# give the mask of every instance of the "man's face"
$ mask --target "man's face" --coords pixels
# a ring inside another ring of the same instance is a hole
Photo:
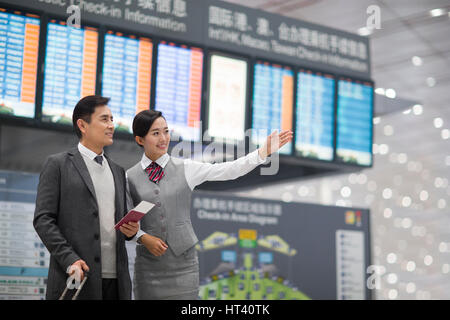
[[[95,107],[95,112],[91,115],[91,119],[90,124],[83,120],[80,120],[83,122],[80,128],[82,132],[82,139],[89,144],[92,145],[103,148],[105,146],[110,146],[113,142],[113,136],[114,130],[113,117],[110,109],[105,105]]]

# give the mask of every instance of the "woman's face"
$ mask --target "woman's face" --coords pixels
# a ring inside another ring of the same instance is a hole
[[[170,135],[168,127],[166,122],[163,117],[158,117],[153,123],[145,137],[140,137],[136,136],[136,140],[139,144],[143,146],[147,157],[154,161],[156,160],[167,152],[170,140]]]

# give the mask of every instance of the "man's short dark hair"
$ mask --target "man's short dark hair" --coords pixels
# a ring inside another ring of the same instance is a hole
[[[82,119],[88,123],[90,123],[91,119],[91,115],[95,112],[95,107],[107,105],[110,100],[110,98],[100,96],[96,95],[91,95],[83,98],[78,102],[74,109],[72,118],[73,126],[75,132],[80,139],[82,134],[77,124],[77,119]]]
[[[140,112],[135,116],[135,117],[133,121],[133,125],[132,125],[134,137],[138,136],[143,138],[144,137],[145,137],[150,129],[154,122],[157,118],[161,117],[165,119],[161,112],[160,111],[152,110],[145,110]],[[142,147],[139,143],[138,146]]]

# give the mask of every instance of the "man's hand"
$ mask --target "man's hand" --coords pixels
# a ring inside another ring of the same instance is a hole
[[[160,239],[156,237],[152,236],[148,234],[145,234],[141,236],[141,242],[150,252],[151,253],[156,256],[160,256],[164,254],[168,247],[166,243]]]
[[[139,223],[130,221],[129,223],[124,224],[119,228],[121,232],[127,236],[127,238],[134,237],[132,236],[136,235],[139,230]]]
[[[268,136],[265,144],[259,148],[258,152],[261,159],[265,160],[268,156],[277,151],[293,139],[293,132],[289,130],[285,130],[278,134],[278,133],[279,132],[275,131],[270,135]]]
[[[89,267],[87,265],[84,260],[78,259],[80,260],[75,261],[68,269],[67,273],[69,273],[69,275],[73,275],[75,272],[75,276],[80,275],[80,281],[83,281],[84,277],[84,271],[88,272],[89,271]]]

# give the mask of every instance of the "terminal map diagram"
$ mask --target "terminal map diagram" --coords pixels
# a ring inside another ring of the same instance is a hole
[[[237,233],[227,233],[219,231],[215,231],[196,245],[199,256],[204,262],[211,254],[220,252],[220,262],[204,277],[200,278],[199,298],[205,300],[311,300],[308,296],[298,289],[292,281],[292,258],[297,254],[297,250],[293,248],[278,235],[268,235],[258,234],[257,230],[247,229],[239,229]],[[286,260],[276,259],[281,256],[288,257],[288,272],[285,276],[279,273],[279,264]]]

